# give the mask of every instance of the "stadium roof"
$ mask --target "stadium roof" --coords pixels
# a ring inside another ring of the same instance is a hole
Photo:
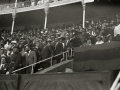
[[[50,9],[48,16],[48,22],[49,26],[51,24],[59,24],[67,22],[76,21],[82,21],[82,7],[81,3],[77,3],[73,4],[51,8]],[[92,18],[104,16],[114,14],[119,13],[120,7],[120,3],[119,5],[111,3],[107,3],[109,2],[103,4],[102,2],[102,4],[97,2],[98,3],[95,3],[87,4],[86,11],[86,19],[92,19]],[[31,26],[35,25],[39,26],[44,24],[44,11],[43,9],[41,10],[37,10],[30,12],[32,11],[22,13],[18,13],[15,21],[15,29],[18,26]],[[12,15],[10,14],[8,15],[0,15],[0,28],[3,27],[11,27],[12,23]],[[4,1],[8,1],[6,0],[0,0],[0,2]]]

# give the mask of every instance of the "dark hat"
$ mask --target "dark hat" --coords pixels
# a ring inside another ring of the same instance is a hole
[[[19,49],[19,48],[17,45],[12,48],[15,48]]]
[[[59,39],[65,40],[67,38],[63,37],[59,37]]]
[[[27,46],[30,48],[34,47],[33,46],[33,44],[28,44]]]
[[[97,36],[96,39],[99,38],[102,40],[103,38],[101,36]]]
[[[81,33],[77,31],[73,34],[75,35],[79,35]]]

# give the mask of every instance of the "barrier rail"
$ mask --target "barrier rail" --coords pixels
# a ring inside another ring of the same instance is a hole
[[[53,62],[53,58],[58,56],[62,54],[63,54],[63,58],[62,57],[61,61],[64,59],[68,60],[67,59],[69,58],[67,58],[69,55],[69,50],[66,51],[61,53],[54,56],[48,58],[41,61],[39,61],[30,65],[23,67],[19,69],[13,71],[12,73],[16,73],[16,72],[20,71],[29,67],[32,67],[31,74],[33,74],[34,70],[34,65],[39,64],[46,61],[50,60],[50,66],[54,65],[52,64]],[[71,56],[73,56],[73,51],[71,47],[71,51],[70,49],[71,53],[70,57]],[[66,54],[66,58],[65,57]],[[67,53],[68,53],[68,54],[67,55]]]
[[[119,90],[120,86],[119,79],[120,81],[120,71],[114,82],[113,83],[113,84],[110,89],[111,90]]]

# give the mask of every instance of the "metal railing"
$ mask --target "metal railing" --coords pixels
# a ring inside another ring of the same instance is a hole
[[[46,61],[50,60],[50,66],[53,66],[53,58],[58,56],[63,55],[63,59],[62,57],[61,62],[64,60],[68,60],[68,56],[72,56],[71,57],[73,56],[73,49],[71,47],[71,49],[56,55],[48,58],[41,61],[39,61],[30,65],[26,66],[16,70],[12,71],[12,73],[15,73],[22,70],[27,68],[32,67],[31,74],[33,74],[34,70],[34,66],[37,64],[39,64]],[[71,52],[70,55],[69,54],[69,52]]]
[[[120,86],[119,79],[120,81],[120,71],[114,82],[113,83],[113,84],[110,89],[111,90],[119,90]]]

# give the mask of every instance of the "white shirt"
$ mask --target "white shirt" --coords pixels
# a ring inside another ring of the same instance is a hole
[[[115,27],[114,32],[114,36],[115,38],[117,34],[120,34],[120,23],[119,25]]]
[[[28,53],[28,57],[29,55],[31,51],[31,49]]]
[[[37,5],[41,4],[41,1],[39,0],[37,3]]]
[[[105,42],[101,41],[97,41],[95,45],[103,44]]]
[[[31,6],[35,6],[35,2],[33,0],[31,3]]]
[[[5,64],[1,64],[0,67],[0,71],[2,67],[4,67]]]
[[[64,49],[65,48],[65,44],[63,43],[62,42],[63,48]]]

